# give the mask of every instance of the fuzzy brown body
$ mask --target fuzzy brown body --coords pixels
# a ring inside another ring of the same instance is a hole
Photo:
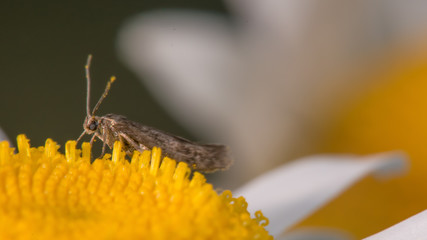
[[[132,155],[135,150],[141,152],[144,150],[151,149],[156,146],[162,148],[162,155],[169,157],[178,161],[187,163],[192,169],[208,172],[225,169],[229,167],[232,161],[229,154],[228,148],[222,145],[206,144],[200,144],[192,142],[183,138],[172,135],[127,119],[126,117],[114,114],[110,114],[100,117],[95,115],[101,103],[107,95],[113,82],[117,79],[112,75],[105,89],[103,94],[91,112],[90,106],[90,75],[89,68],[91,63],[92,55],[89,55],[85,66],[85,70],[87,82],[86,117],[83,125],[84,131],[77,140],[77,142],[86,134],[92,135],[91,142],[91,146],[96,136],[103,141],[103,146],[102,153],[105,153],[105,144],[113,149],[114,142],[118,141],[122,142],[124,149],[128,155]]]
[[[114,114],[108,114],[102,117],[92,116],[91,119],[96,121],[97,125],[96,129],[93,133],[107,145],[112,148],[115,141],[121,141],[127,154],[132,155],[135,150],[141,152],[144,150],[151,149],[156,146],[161,148],[163,155],[181,162],[185,162],[194,169],[206,172],[227,169],[230,165],[232,161],[227,147],[223,145],[207,144],[199,144],[180,137],[169,134],[159,130],[130,120],[123,116]]]

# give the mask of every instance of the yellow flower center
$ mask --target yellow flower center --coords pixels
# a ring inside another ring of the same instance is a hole
[[[190,179],[191,169],[184,163],[179,163],[166,157],[161,160],[161,149],[155,148],[151,151],[135,152],[130,162],[126,159],[120,143],[116,142],[112,154],[107,154],[101,159],[90,162],[91,150],[89,143],[82,143],[82,150],[76,148],[76,141],[67,141],[64,155],[58,152],[59,146],[49,138],[44,147],[30,148],[29,141],[23,134],[18,139],[18,154],[5,142],[0,142],[0,239],[273,239],[264,228],[269,221],[258,211],[252,219],[247,209],[247,203],[243,197],[233,198],[231,192],[227,190],[218,196],[211,184],[206,183],[203,175],[195,171]]]

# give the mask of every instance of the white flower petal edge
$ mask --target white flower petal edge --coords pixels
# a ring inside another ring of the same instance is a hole
[[[307,157],[279,167],[256,178],[234,192],[235,197],[241,195],[245,197],[249,205],[248,206],[249,211],[253,213],[257,210],[262,210],[263,214],[270,219],[270,224],[266,227],[273,236],[277,236],[295,224],[321,207],[363,177],[370,173],[374,173],[377,177],[384,177],[407,171],[407,164],[406,157],[403,153],[397,152],[392,152],[367,156],[363,157],[351,155],[323,155]]]
[[[11,143],[7,136],[5,132],[0,128],[0,142],[3,141],[9,141],[9,143]]]
[[[424,211],[413,216],[385,230],[369,237],[363,240],[396,240],[419,239],[427,239],[427,210]]]
[[[284,235],[274,238],[277,240],[353,240],[355,239],[352,235],[345,231],[337,229],[332,228],[318,227],[302,227],[288,232]]]
[[[121,29],[118,38],[119,57],[126,63],[139,75],[142,81],[146,81],[146,85],[171,112],[187,125],[195,128],[196,132],[203,132],[210,131],[209,135],[224,128],[220,122],[233,114],[234,108],[226,108],[235,102],[234,95],[228,92],[233,88],[235,79],[242,79],[233,76],[237,62],[235,44],[231,28],[222,16],[187,10],[159,10],[138,15],[128,20]]]

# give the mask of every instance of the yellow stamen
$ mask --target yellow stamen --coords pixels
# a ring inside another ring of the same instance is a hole
[[[268,220],[258,211],[252,219],[247,209],[247,203],[243,197],[234,198],[229,190],[219,195],[213,190],[212,185],[207,183],[203,175],[196,171],[190,180],[191,169],[184,163],[178,163],[166,157],[161,160],[161,150],[155,147],[152,151],[136,152],[129,163],[126,159],[120,141],[114,144],[112,156],[108,154],[90,164],[91,147],[89,143],[82,143],[82,150],[76,148],[76,141],[68,141],[65,146],[65,155],[58,152],[59,146],[49,138],[44,147],[31,148],[28,139],[21,134],[18,138],[18,153],[13,153],[14,149],[10,148],[8,142],[0,142],[0,239],[39,239],[224,239],[273,239],[263,227],[268,224]]]

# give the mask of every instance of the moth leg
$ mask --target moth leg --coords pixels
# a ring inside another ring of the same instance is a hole
[[[94,133],[92,137],[91,136],[90,144],[91,148],[92,148],[94,140],[96,136]]]
[[[121,133],[118,135],[125,140],[136,150],[142,152],[143,150],[147,150],[149,149],[141,144],[138,144],[132,139],[125,134]],[[128,154],[132,154],[131,152]]]
[[[107,141],[106,137],[105,128],[106,128],[103,124],[102,129],[103,127],[103,132],[102,137],[103,145],[101,154],[100,158],[101,157],[104,155],[106,147],[106,139]]]
[[[105,139],[103,139],[103,145],[101,155],[101,157],[104,155],[106,147]]]
[[[90,143],[91,149],[92,149],[94,140],[95,140],[96,135],[94,133],[91,138]],[[91,158],[92,156],[92,151],[91,152]]]

